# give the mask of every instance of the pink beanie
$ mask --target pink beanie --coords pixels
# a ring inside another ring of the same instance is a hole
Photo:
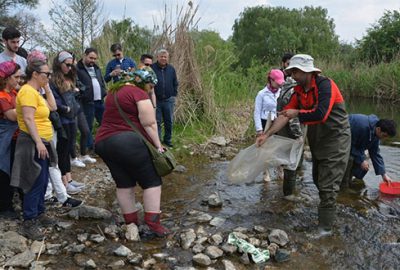
[[[5,79],[6,78],[7,78],[16,72],[16,66],[17,66],[15,62],[11,61],[6,61],[8,62],[4,62],[0,63],[0,77]]]

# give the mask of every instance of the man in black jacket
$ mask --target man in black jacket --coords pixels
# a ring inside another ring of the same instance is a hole
[[[172,138],[173,117],[175,101],[177,95],[178,87],[178,82],[175,70],[173,66],[168,63],[169,59],[169,55],[168,51],[164,49],[160,49],[157,53],[157,62],[151,65],[157,76],[158,82],[155,86],[156,101],[156,115],[158,127],[158,133],[161,140],[161,123],[164,122],[164,128],[165,130],[163,139],[163,143],[168,147],[172,147],[171,137]]]
[[[97,50],[93,48],[87,48],[84,53],[83,57],[77,64],[77,73],[79,81],[85,86],[85,90],[81,94],[81,100],[84,112],[86,117],[90,132],[87,145],[89,149],[93,149],[93,141],[92,132],[94,120],[95,117],[99,125],[101,124],[103,114],[104,110],[104,98],[106,94],[106,86],[101,73],[101,69],[96,65],[97,57]]]

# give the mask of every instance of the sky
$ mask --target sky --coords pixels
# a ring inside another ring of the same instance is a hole
[[[335,31],[341,41],[351,43],[358,39],[362,38],[368,28],[373,24],[384,14],[385,10],[400,10],[400,0],[318,0],[300,1],[302,0],[192,0],[194,6],[199,5],[196,19],[200,19],[197,27],[201,30],[206,29],[213,30],[219,33],[223,39],[227,39],[232,33],[232,28],[233,24],[245,7],[250,7],[261,5],[274,7],[281,6],[288,8],[300,8],[306,6],[320,6],[328,10],[328,16],[333,19],[336,26]],[[135,23],[142,27],[146,27],[153,29],[154,22],[160,23],[164,8],[164,2],[173,10],[169,14],[176,14],[176,6],[186,6],[190,0],[104,0],[104,11],[106,19],[120,20],[123,18],[132,18]],[[50,26],[51,22],[48,15],[48,11],[51,5],[51,0],[39,0],[39,5],[37,9],[32,11],[39,16],[44,25]],[[52,0],[57,3],[64,2],[63,0]]]

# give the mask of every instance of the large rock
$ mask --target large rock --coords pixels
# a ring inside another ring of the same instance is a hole
[[[205,251],[205,254],[209,256],[212,259],[216,259],[220,257],[222,257],[223,253],[223,251],[217,247],[215,246],[208,246]]]
[[[189,219],[193,221],[200,222],[208,222],[213,218],[210,214],[203,212],[195,210],[190,210],[188,214],[190,215]]]
[[[226,140],[227,139],[221,136],[217,137],[214,137],[210,139],[210,143],[215,144],[219,146],[225,147],[223,146],[226,146],[229,142]]]
[[[186,231],[182,233],[181,233],[180,237],[181,243],[181,247],[184,249],[189,249],[192,245],[194,242],[196,238],[196,235],[193,229],[190,229]]]
[[[35,255],[32,251],[28,249],[28,250],[13,257],[9,260],[6,262],[5,266],[17,267],[28,268],[30,264],[34,261],[35,257]]]
[[[210,207],[221,207],[223,204],[223,202],[219,193],[220,192],[216,192],[212,194],[208,197],[208,198],[207,202]]]
[[[125,238],[130,241],[140,241],[139,230],[136,224],[132,223],[130,224],[128,224],[125,229]]]
[[[197,264],[201,266],[207,266],[211,264],[212,263],[210,258],[206,255],[201,253],[199,254],[197,254],[193,256],[193,261]]]
[[[222,260],[223,266],[224,264],[224,269],[227,270],[236,270],[236,268],[232,262],[228,260]]]
[[[69,211],[68,216],[71,218],[77,219],[77,220],[81,218],[96,219],[109,219],[112,217],[112,213],[109,211],[105,209],[86,205],[82,205],[81,207]]]
[[[285,246],[289,241],[289,239],[287,233],[284,231],[279,229],[275,229],[271,231],[271,232],[268,236],[268,238],[271,243],[275,243],[279,245],[280,246]]]
[[[4,251],[8,250],[14,253],[15,254],[23,252],[28,249],[27,243],[27,239],[24,237],[13,231],[9,231],[0,236],[0,256]]]
[[[133,255],[132,251],[128,248],[122,245],[121,246],[114,250],[113,253],[118,256],[122,257],[126,257],[131,256]]]

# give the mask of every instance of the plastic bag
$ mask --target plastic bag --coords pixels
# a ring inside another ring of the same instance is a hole
[[[276,167],[282,165],[284,165],[286,169],[292,170],[296,169],[300,160],[304,145],[303,141],[296,140],[276,135],[271,135],[262,146],[258,147],[254,144],[243,150],[241,150],[229,164],[228,169],[228,177],[231,182],[236,183],[244,183],[253,182],[256,178],[261,173],[268,167]]]

